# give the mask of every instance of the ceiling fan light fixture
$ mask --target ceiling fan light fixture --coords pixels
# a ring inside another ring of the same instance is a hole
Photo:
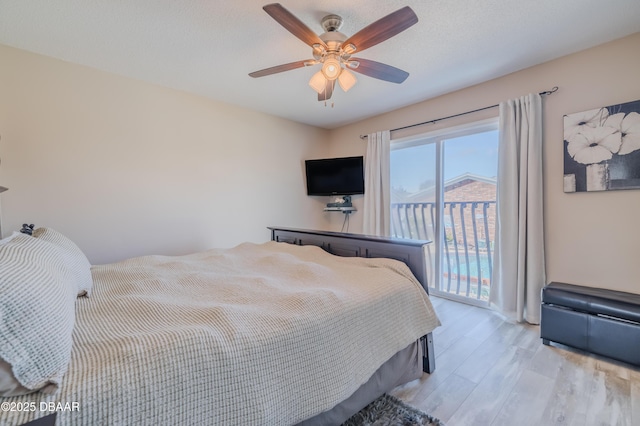
[[[345,62],[345,64],[346,66],[352,69],[357,69],[360,64],[360,62],[353,60]]]
[[[309,86],[315,90],[318,94],[321,94],[325,89],[326,85],[326,81],[325,77],[321,71],[316,72],[311,78],[309,82]]]
[[[313,56],[316,60],[319,60],[326,55],[326,49],[321,45],[317,43],[312,46],[313,48],[312,52]]]
[[[349,43],[344,46],[342,46],[342,51],[343,49],[344,54],[351,55],[357,50],[356,46],[354,44],[350,43]]]
[[[330,81],[334,80],[338,78],[342,70],[340,62],[335,56],[336,55],[332,55],[325,60],[323,65],[321,71],[326,79]]]
[[[354,86],[357,80],[354,74],[347,69],[343,69],[338,78],[338,82],[343,91],[346,92]]]

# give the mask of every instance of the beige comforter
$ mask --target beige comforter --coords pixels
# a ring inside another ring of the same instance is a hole
[[[326,410],[348,397],[388,358],[440,324],[427,296],[405,265],[390,259],[343,258],[330,255],[317,247],[270,242],[258,245],[247,243],[228,250],[213,250],[181,257],[147,256],[93,268],[94,289],[90,298],[78,298],[72,360],[58,393],[52,396],[37,394],[4,400],[27,402],[61,402],[68,410],[58,411],[58,424],[111,425],[205,424],[248,425],[291,425]],[[0,423],[18,424],[32,418],[34,413],[5,413],[0,413]]]

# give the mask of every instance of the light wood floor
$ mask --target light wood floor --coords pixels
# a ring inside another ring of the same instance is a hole
[[[436,354],[436,372],[395,389],[392,393],[406,402],[442,420],[449,426],[477,425],[481,426],[516,425],[640,425],[640,369],[563,346],[544,346],[539,337],[539,327],[508,322],[492,311],[462,304],[444,299],[432,297],[433,304],[443,325],[434,331],[434,342]]]

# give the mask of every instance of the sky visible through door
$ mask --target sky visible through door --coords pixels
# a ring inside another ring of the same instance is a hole
[[[496,175],[498,154],[497,147],[498,130],[494,130],[451,139],[447,140],[455,143],[446,144],[445,156],[455,158],[455,162],[447,162],[445,157],[444,182],[465,173],[470,173],[494,179]],[[433,182],[435,171],[430,167],[435,167],[435,150],[431,144],[425,144],[403,149],[393,150],[391,156],[390,180],[392,188],[401,188],[410,193],[419,192],[421,186],[425,187],[425,182]]]

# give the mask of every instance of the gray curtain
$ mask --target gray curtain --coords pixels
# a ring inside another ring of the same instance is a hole
[[[496,241],[494,265],[494,280],[491,291],[491,305],[509,317],[518,321],[539,324],[540,316],[541,290],[545,283],[543,211],[542,146],[542,106],[541,95],[532,94],[520,98],[500,103],[500,134],[498,158],[497,207]]]
[[[365,188],[363,214],[363,233],[369,235],[386,236],[390,236],[390,131],[386,130],[369,134],[367,141],[367,150],[365,162]]]

